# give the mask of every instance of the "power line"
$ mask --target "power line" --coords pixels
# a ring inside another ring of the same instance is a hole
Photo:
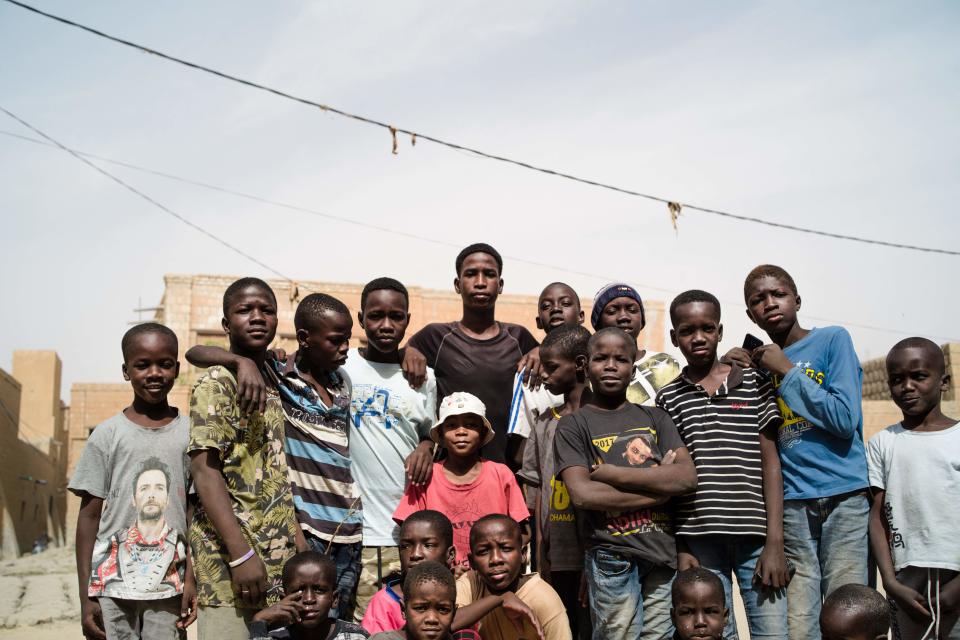
[[[129,169],[170,180],[242,198],[269,205],[322,217],[347,224],[384,233],[397,235],[424,242],[452,248],[459,250],[462,245],[452,242],[360,221],[302,206],[274,200],[201,181],[79,150],[71,149],[72,155],[92,158]],[[609,282],[618,280],[610,276],[577,270],[505,254],[504,257],[515,262]],[[808,315],[804,314],[808,319],[874,331],[902,335],[913,335],[914,332]],[[35,144],[51,148],[67,149],[62,145],[52,143],[0,129],[0,134]],[[675,295],[681,291],[674,289],[632,281],[641,288]],[[944,336],[930,336],[949,342],[956,342],[960,340]],[[738,305],[742,303],[723,300],[724,304]],[[283,276],[287,280],[293,281]]]
[[[452,149],[583,184],[653,201],[667,205],[674,225],[682,210],[687,209],[726,218],[802,233],[884,247],[955,256],[960,256],[960,251],[897,243],[802,227],[691,204],[637,191],[539,166],[526,162],[486,152],[415,131],[394,126],[372,118],[352,113],[199,64],[111,35],[99,30],[41,10],[17,0],[5,0],[10,4],[111,41],[214,76],[237,83],[334,114],[388,130],[393,138],[393,150],[396,154],[397,133],[411,136],[411,141],[424,140]]]

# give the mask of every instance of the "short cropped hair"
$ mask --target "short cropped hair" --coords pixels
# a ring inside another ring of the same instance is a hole
[[[685,587],[689,586],[695,583],[703,583],[715,589],[718,593],[721,601],[725,602],[725,591],[723,583],[719,577],[711,571],[702,567],[695,567],[677,573],[671,589],[672,605],[676,607],[682,591]]]
[[[833,591],[825,600],[821,609],[821,617],[828,615],[830,610],[835,608],[845,610],[854,615],[860,624],[866,626],[859,631],[867,631],[867,635],[874,637],[888,634],[890,627],[890,606],[886,599],[874,589],[864,585],[854,584],[846,584]]]
[[[701,290],[694,289],[683,292],[674,298],[670,305],[669,311],[672,324],[675,328],[677,324],[676,317],[676,311],[680,306],[697,302],[713,304],[717,313],[717,319],[719,322],[721,315],[721,308],[719,300],[711,293]]]
[[[588,344],[591,334],[586,328],[578,324],[557,327],[546,336],[541,346],[541,352],[549,350],[568,360],[573,360],[578,356],[588,357]]]
[[[457,276],[459,277],[464,262],[467,256],[476,253],[484,253],[494,258],[498,268],[498,272],[502,275],[503,265],[503,261],[499,252],[490,245],[485,243],[474,243],[460,251],[456,258],[455,264]]]
[[[785,283],[795,296],[799,295],[797,287],[791,275],[785,270],[779,266],[767,264],[763,264],[756,267],[749,272],[744,281],[744,297],[747,301],[750,287],[756,280],[766,277],[773,277]]]
[[[614,335],[622,339],[633,351],[635,357],[638,349],[635,340],[627,333],[618,327],[606,327],[599,330],[590,337],[588,343],[588,352],[593,351],[598,341],[606,336]]]
[[[541,299],[545,292],[552,287],[561,286],[566,288],[572,293],[575,300],[578,308],[582,307],[582,303],[578,293],[576,291],[572,286],[566,283],[558,281],[556,281],[549,284],[542,289],[540,296]]]
[[[244,290],[250,287],[255,287],[260,289],[269,294],[275,305],[277,301],[275,293],[272,289],[264,280],[254,277],[244,277],[232,283],[225,291],[223,295],[223,314],[225,318],[228,315],[230,306],[238,295]]]
[[[477,539],[477,532],[481,525],[500,521],[508,523],[515,530],[518,537],[521,535],[520,527],[516,520],[506,514],[496,513],[492,513],[484,516],[475,521],[470,530],[469,542],[471,550],[476,543]]]
[[[403,582],[402,590],[405,603],[411,599],[413,590],[423,584],[430,583],[435,583],[446,589],[451,598],[455,599],[457,591],[456,584],[452,573],[448,567],[436,561],[423,561],[408,570]]]
[[[328,294],[322,293],[312,293],[303,298],[297,307],[294,317],[294,325],[296,330],[309,330],[315,328],[321,317],[328,313],[351,315],[347,306],[340,300]]]
[[[284,591],[288,591],[296,570],[302,566],[312,564],[318,565],[323,573],[332,576],[334,586],[336,586],[337,578],[337,571],[336,564],[330,556],[312,550],[300,552],[291,557],[284,565],[281,578]]]
[[[140,477],[147,472],[157,470],[162,472],[165,478],[168,494],[170,490],[170,474],[168,466],[156,456],[151,456],[143,461],[139,466],[135,475],[134,475],[132,483],[134,495],[136,494],[138,484]]]
[[[367,298],[370,293],[381,290],[390,290],[398,292],[403,295],[407,305],[409,305],[409,296],[407,288],[397,280],[389,277],[380,277],[368,282],[363,289],[361,295],[361,312],[365,309]]]
[[[448,547],[452,547],[454,543],[453,538],[453,529],[452,524],[448,517],[439,511],[428,509],[423,509],[413,513],[402,522],[400,529],[401,533],[409,524],[424,523],[431,527],[437,535]]]
[[[172,344],[174,353],[178,352],[178,339],[176,335],[169,327],[155,322],[148,322],[136,325],[126,331],[121,341],[121,349],[125,361],[133,345],[141,336],[149,334],[155,334],[163,336],[170,340]]]
[[[933,364],[935,368],[941,374],[946,372],[946,366],[945,357],[942,349],[934,342],[926,338],[920,337],[910,337],[900,341],[893,346],[888,353],[887,360],[896,351],[912,348],[918,348],[928,352],[933,355]]]

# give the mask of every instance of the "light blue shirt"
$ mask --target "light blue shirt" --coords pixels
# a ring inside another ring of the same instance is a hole
[[[795,366],[781,379],[773,376],[778,395],[778,404],[784,419],[778,437],[785,494],[784,499],[807,499],[833,496],[868,487],[867,469],[862,430],[862,370],[849,334],[841,327],[814,328],[803,338],[783,350]]]

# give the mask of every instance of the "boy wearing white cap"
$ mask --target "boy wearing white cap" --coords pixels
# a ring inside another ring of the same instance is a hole
[[[455,392],[444,398],[440,405],[438,423],[431,428],[430,435],[434,442],[447,449],[448,454],[444,462],[436,462],[428,485],[409,485],[393,516],[401,524],[410,514],[423,509],[437,510],[447,516],[453,524],[457,574],[468,569],[469,537],[473,523],[485,515],[496,513],[508,515],[521,525],[525,543],[528,538],[527,521],[530,515],[521,491],[513,474],[506,465],[480,458],[480,448],[494,438],[493,428],[487,419],[485,405],[475,396],[465,392]]]

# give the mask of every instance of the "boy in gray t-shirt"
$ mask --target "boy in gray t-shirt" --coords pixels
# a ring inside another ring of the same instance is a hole
[[[196,616],[196,591],[186,545],[188,465],[185,452],[189,437],[189,419],[167,404],[167,396],[179,372],[177,337],[168,327],[148,322],[130,329],[122,339],[124,378],[130,382],[134,392],[133,404],[94,428],[70,481],[69,489],[81,498],[76,540],[82,631],[87,638],[140,638],[147,640],[177,638]]]

